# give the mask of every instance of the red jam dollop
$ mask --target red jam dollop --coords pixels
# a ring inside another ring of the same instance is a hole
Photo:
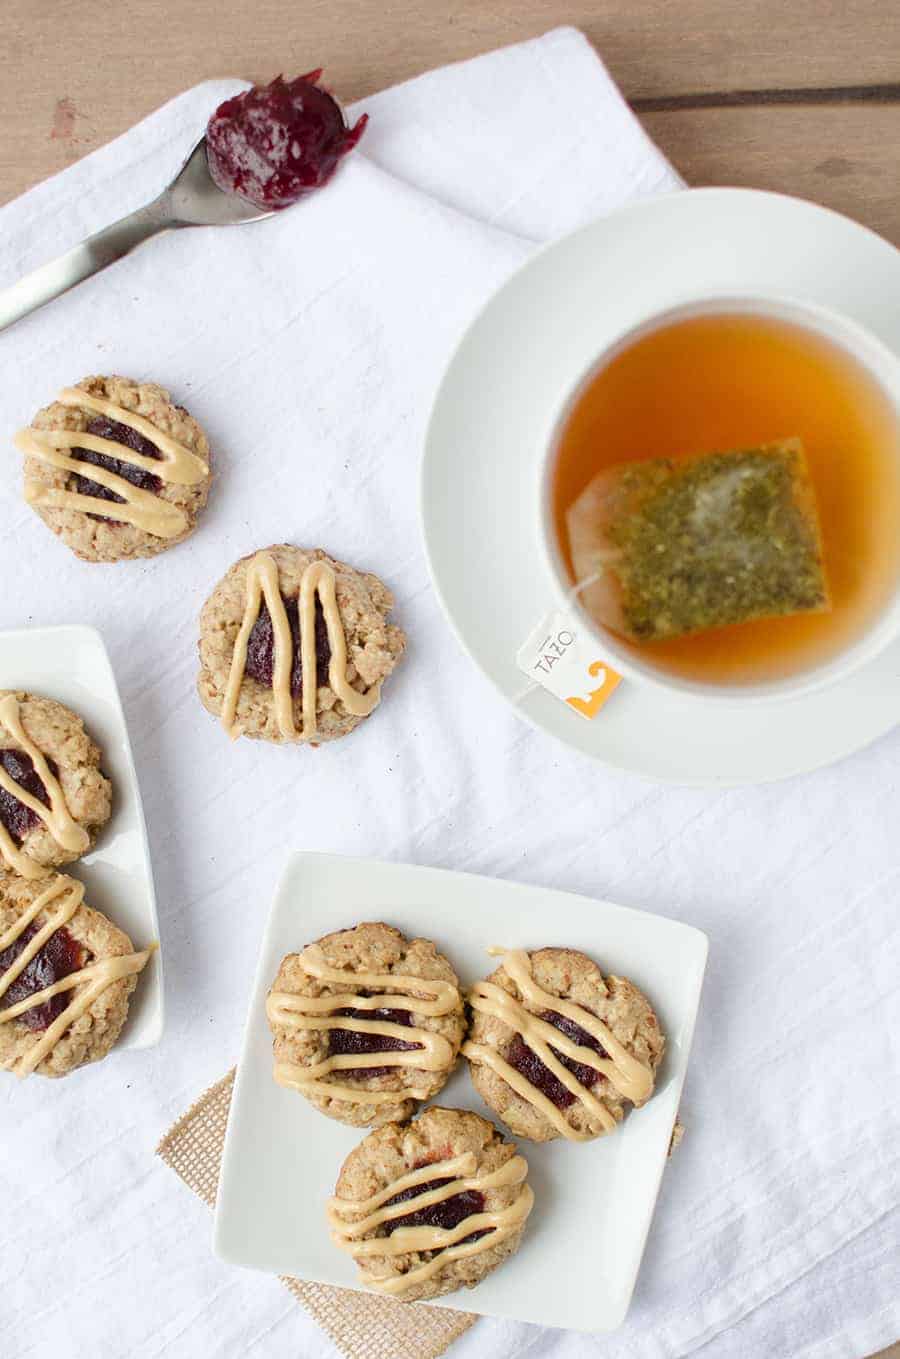
[[[484,1197],[479,1191],[467,1190],[400,1217],[390,1219],[386,1225],[387,1235],[402,1227],[430,1226],[450,1231],[467,1218],[484,1210]],[[387,1200],[385,1207],[411,1200],[451,1182],[449,1178],[442,1177],[413,1186]],[[475,1232],[464,1238],[458,1244],[476,1240],[486,1234],[489,1229]]]
[[[258,681],[267,687],[271,687],[274,675],[275,653],[274,631],[267,605],[264,599],[248,640],[245,675]],[[289,599],[281,596],[290,629],[293,656],[291,671],[291,695],[296,698],[302,690],[302,662],[298,598]],[[331,651],[324,612],[317,594],[315,600],[315,638],[317,686],[327,685]]]
[[[0,750],[0,764],[9,776],[27,792],[44,805],[49,807],[49,799],[44,785],[36,771],[31,757],[25,751],[9,748]],[[39,824],[40,818],[33,810],[4,788],[0,786],[0,819],[17,845],[21,844],[27,834]],[[58,773],[57,765],[49,758],[47,762],[55,778]]]
[[[278,210],[289,206],[328,181],[340,160],[357,144],[368,121],[366,114],[350,129],[336,100],[318,84],[321,68],[287,82],[279,75],[267,86],[256,86],[223,102],[208,122],[206,137],[208,165],[213,179],[222,191],[235,194],[264,210]]]
[[[527,1045],[520,1034],[515,1034],[506,1054],[506,1060],[560,1109],[568,1108],[576,1098]],[[608,1056],[601,1044],[589,1033],[573,1021],[556,1012],[548,1010],[539,1015],[541,1019],[555,1027],[573,1042],[597,1052],[602,1057]],[[593,1068],[559,1052],[551,1046],[551,1051],[560,1063],[572,1073],[580,1084],[588,1088],[597,1082],[602,1074]]]
[[[351,1030],[331,1029],[329,1033],[329,1055],[380,1053],[390,1051],[416,1051],[422,1046],[417,1043],[409,1043],[391,1036]],[[396,1009],[382,1008],[367,1010],[344,1008],[335,1012],[338,1016],[369,1020],[378,1020],[409,1027],[413,1021],[410,1012]],[[365,1078],[384,1075],[397,1068],[382,1066],[375,1067],[352,1068],[341,1072],[342,1077]]]
[[[136,487],[158,494],[163,484],[159,477],[136,465],[96,451],[76,447],[71,450],[71,456],[74,460],[105,469],[121,477]],[[90,418],[85,432],[124,446],[148,458],[161,461],[162,455],[157,446],[129,426],[103,416]],[[106,486],[75,473],[72,480],[73,488],[77,493],[115,503],[124,503],[124,498]],[[120,523],[120,521],[91,513],[90,518],[103,522]]]
[[[11,1007],[82,968],[88,956],[86,951],[64,927],[59,927],[52,935],[5,992],[2,1001],[3,1008]],[[47,1029],[69,1004],[72,994],[64,992],[43,1003],[26,1010],[16,1020],[34,1032]],[[8,948],[0,952],[0,976],[11,966],[38,932],[38,927],[31,923]]]

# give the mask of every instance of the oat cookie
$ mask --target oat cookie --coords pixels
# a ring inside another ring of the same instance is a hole
[[[393,671],[405,648],[404,632],[385,621],[394,603],[390,592],[378,578],[329,557],[324,551],[281,544],[265,548],[236,562],[210,595],[201,611],[199,697],[230,734],[275,741],[317,744],[343,737],[356,728],[379,704],[383,680]],[[304,678],[315,670],[316,687],[304,685]]]
[[[376,921],[336,932],[283,959],[267,1001],[267,1013],[274,1040],[274,1078],[280,1084],[297,1090],[327,1116],[355,1126],[377,1126],[412,1115],[418,1102],[432,1097],[442,1088],[455,1065],[466,1026],[457,974],[429,939],[407,939],[394,927]]]
[[[100,770],[101,752],[88,735],[81,717],[54,700],[20,691],[0,690],[0,865],[29,878],[42,876],[49,868],[74,861],[93,847],[99,832],[109,819],[111,807],[111,784]]]
[[[408,1302],[441,1296],[462,1287],[473,1287],[518,1250],[533,1202],[526,1161],[492,1124],[477,1114],[434,1106],[410,1123],[391,1123],[369,1134],[344,1162],[328,1212],[333,1240],[356,1258],[364,1284],[382,1293]]]
[[[106,1056],[116,1041],[125,1022],[131,993],[151,951],[135,953],[128,937],[100,913],[83,904],[83,885],[62,874],[31,882],[7,873],[0,875],[0,1068],[24,1077],[32,1072],[56,1078]],[[55,994],[44,994],[56,986]]]
[[[605,977],[595,962],[581,952],[562,948],[546,948],[531,953],[518,949],[503,954],[501,964],[485,982],[476,983],[467,998],[473,1020],[462,1052],[468,1058],[473,1082],[486,1103],[516,1135],[543,1143],[562,1136],[574,1141],[588,1140],[613,1130],[624,1115],[626,1105],[643,1105],[653,1092],[655,1075],[666,1044],[650,1002],[630,980],[612,975]]]
[[[210,450],[203,429],[184,408],[173,404],[168,391],[154,383],[115,376],[93,376],[63,390],[55,402],[38,412],[30,428],[16,435],[16,444],[24,454],[25,497],[35,511],[79,558],[96,563],[156,555],[190,535],[207,500],[210,481]]]

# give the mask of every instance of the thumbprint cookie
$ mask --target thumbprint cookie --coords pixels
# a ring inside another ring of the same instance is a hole
[[[362,1281],[377,1292],[408,1302],[439,1297],[462,1287],[473,1287],[518,1250],[533,1203],[526,1161],[489,1121],[476,1114],[434,1106],[410,1123],[391,1123],[368,1134],[344,1162],[327,1213],[333,1241],[356,1259]]]
[[[207,439],[199,424],[158,385],[116,376],[94,376],[62,390],[54,403],[39,411],[30,427],[16,434],[15,443],[24,456],[25,498],[35,511],[81,560],[107,562],[155,555],[190,535],[206,502],[210,483],[210,454]]]
[[[28,879],[41,877],[52,867],[75,861],[92,847],[111,810],[111,785],[100,769],[101,753],[85,730],[82,720],[70,709],[51,699],[26,693],[0,690],[0,865]]]
[[[281,742],[321,743],[343,737],[355,729],[379,705],[383,681],[393,670],[405,649],[405,633],[385,620],[393,605],[392,595],[379,579],[331,558],[323,552],[282,544],[266,548],[236,562],[211,593],[201,612],[199,695],[205,708],[219,718],[228,734]]]
[[[63,874],[36,883],[8,874],[0,876],[0,1067],[22,1077],[32,1073],[57,1078],[106,1056],[119,1036],[127,1016],[131,992],[153,949],[135,952],[128,936],[100,913],[83,904],[84,886]]]
[[[503,960],[487,980],[475,984],[467,998],[472,1024],[463,1047],[477,1091],[499,1118],[517,1135],[540,1143],[562,1137],[575,1141],[590,1140],[613,1130],[624,1115],[626,1105],[640,1106],[650,1098],[666,1042],[649,1001],[635,985],[625,978],[603,975],[598,965],[580,951],[546,947],[535,951],[490,949]]]
[[[284,958],[267,1000],[267,1015],[274,1038],[274,1080],[279,1084],[298,1091],[327,1116],[355,1126],[376,1126],[410,1117],[419,1102],[429,1099],[443,1087],[455,1065],[465,1029],[463,1004],[456,973],[430,940],[407,938],[388,924],[372,922],[333,933]]]

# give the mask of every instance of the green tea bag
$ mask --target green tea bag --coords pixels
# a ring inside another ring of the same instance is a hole
[[[801,439],[795,438],[751,449],[699,455],[684,460],[656,459],[612,465],[592,480],[567,512],[567,526],[576,581],[589,582],[580,594],[586,609],[598,622],[635,641],[661,640],[755,619],[829,610],[830,606],[815,499]]]

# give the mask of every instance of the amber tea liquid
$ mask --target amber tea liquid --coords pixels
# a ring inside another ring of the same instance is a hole
[[[627,645],[637,658],[677,675],[702,682],[753,683],[780,679],[825,663],[861,636],[888,603],[900,580],[900,419],[892,401],[865,368],[837,345],[798,323],[750,314],[712,314],[674,321],[637,339],[587,382],[575,401],[560,438],[551,487],[557,538],[571,576],[565,513],[590,480],[606,466],[627,461],[752,447],[798,435],[803,440],[817,500],[833,609],[829,612],[739,624],[673,640]]]

